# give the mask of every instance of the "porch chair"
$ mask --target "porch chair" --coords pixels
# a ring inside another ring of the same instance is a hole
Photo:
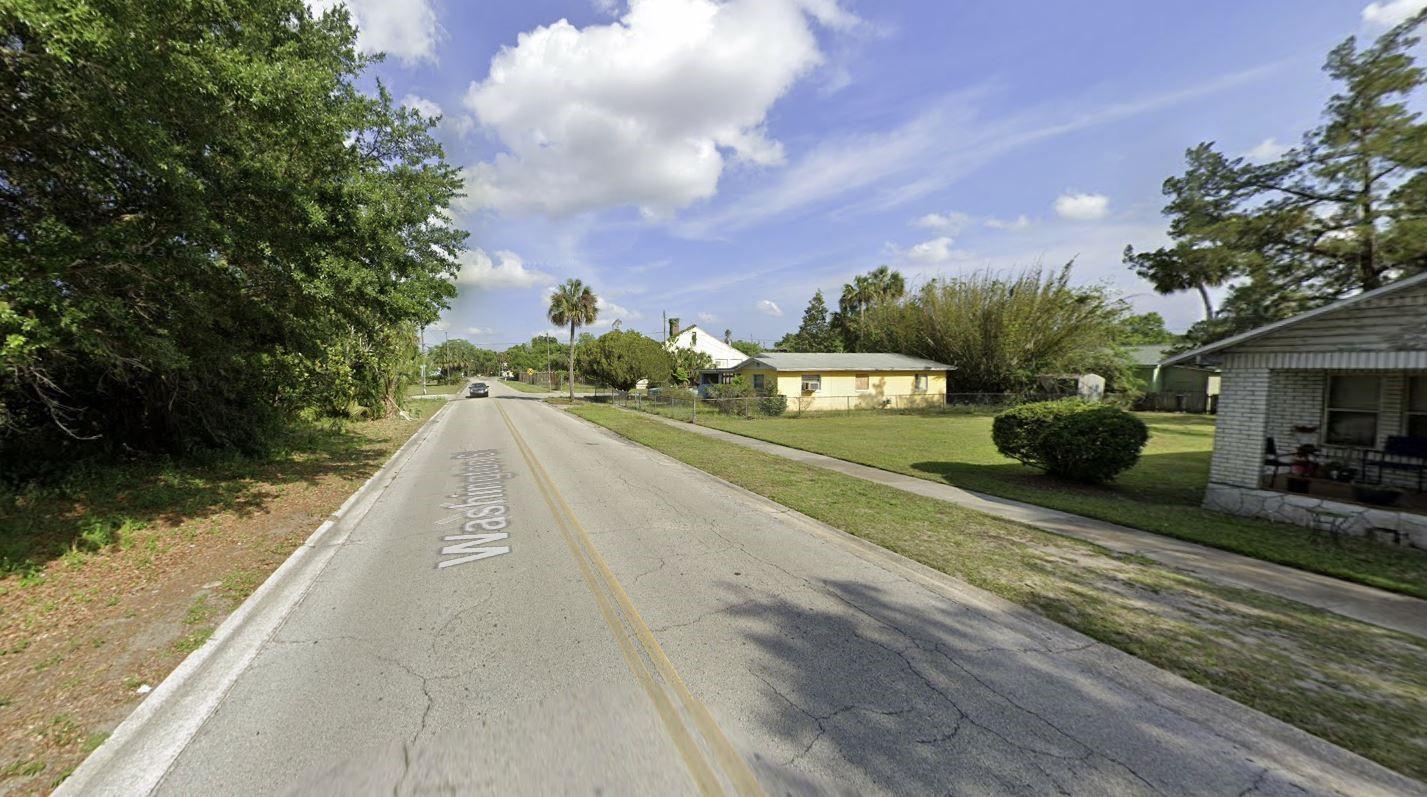
[[[1275,485],[1278,473],[1280,468],[1291,467],[1293,461],[1280,458],[1277,448],[1275,438],[1271,436],[1265,438],[1265,454],[1263,462],[1264,466],[1273,467],[1270,484],[1270,489]]]
[[[1384,469],[1398,471],[1415,472],[1417,476],[1417,492],[1423,492],[1424,477],[1427,473],[1427,437],[1388,436],[1381,452],[1376,452],[1376,458],[1364,463],[1377,466],[1378,483],[1382,482]]]

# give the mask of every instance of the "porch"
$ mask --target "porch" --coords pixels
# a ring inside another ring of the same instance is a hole
[[[1236,369],[1228,378],[1236,382],[1236,398],[1258,404],[1261,415],[1221,417],[1206,506],[1228,512],[1370,536],[1427,548],[1427,372],[1415,370],[1269,368],[1255,373]]]

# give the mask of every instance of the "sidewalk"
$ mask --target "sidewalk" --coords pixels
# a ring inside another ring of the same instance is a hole
[[[889,486],[906,492],[937,499],[1102,546],[1113,551],[1142,556],[1212,582],[1264,592],[1372,624],[1427,639],[1427,601],[1095,519],[966,490],[951,485],[905,475],[709,428],[649,415],[675,427],[774,455]]]

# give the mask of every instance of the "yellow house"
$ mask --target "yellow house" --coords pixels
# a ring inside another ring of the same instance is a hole
[[[938,406],[945,403],[948,373],[953,367],[942,363],[904,355],[885,353],[799,353],[769,352],[750,358],[724,373],[749,379],[754,388],[788,396],[788,412]]]

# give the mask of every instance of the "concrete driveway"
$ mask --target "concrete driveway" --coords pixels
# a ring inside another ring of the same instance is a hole
[[[349,515],[263,591],[203,661],[155,699],[64,786],[64,793],[265,794],[285,791],[534,794],[846,793],[865,794],[1182,794],[1421,793],[1421,785],[976,590],[844,535],[605,432],[492,380],[492,398],[454,400]]]

